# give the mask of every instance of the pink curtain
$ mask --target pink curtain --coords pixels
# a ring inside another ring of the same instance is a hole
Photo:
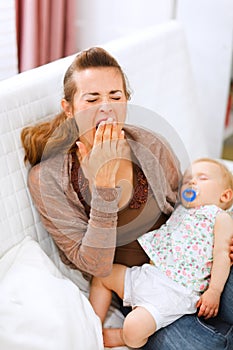
[[[76,2],[75,0],[16,0],[17,35],[18,49],[19,72],[24,71],[39,66],[68,55],[75,53],[76,49],[75,32],[75,16],[76,10],[75,6]]]

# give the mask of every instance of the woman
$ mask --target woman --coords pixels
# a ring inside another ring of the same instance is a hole
[[[64,97],[61,103],[64,111],[49,122],[25,128],[22,132],[22,141],[25,151],[25,160],[32,165],[28,179],[30,192],[46,229],[53,237],[61,253],[62,260],[67,264],[82,271],[89,278],[93,276],[105,276],[110,273],[113,262],[130,266],[144,264],[148,259],[136,240],[144,232],[159,227],[170,215],[176,202],[179,182],[181,178],[179,163],[166,141],[160,136],[131,125],[124,125],[130,93],[126,79],[117,61],[102,48],[92,48],[79,54],[66,72],[64,79]],[[168,332],[168,328],[152,337],[144,349],[179,349],[173,345],[176,339],[179,347],[187,349],[186,337],[187,333],[186,328],[193,327],[194,331],[197,320],[195,316],[188,316],[187,321],[179,320],[174,323],[175,329]],[[205,327],[198,321],[196,332],[192,333],[188,339],[189,349],[202,349],[206,339],[210,341],[212,350],[215,345],[210,328]],[[198,339],[200,332],[204,332],[203,339],[193,348],[193,337]],[[227,284],[230,293],[233,288],[233,282]],[[233,309],[232,301],[227,307]],[[162,339],[166,331],[166,340]],[[223,304],[223,312],[227,306]],[[225,337],[219,336],[221,341]]]

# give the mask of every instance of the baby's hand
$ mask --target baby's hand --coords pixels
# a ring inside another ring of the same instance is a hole
[[[207,319],[216,316],[218,312],[220,301],[220,294],[217,290],[211,289],[207,289],[201,296],[198,302],[197,303],[197,308],[199,308],[198,317],[204,316],[206,320]]]

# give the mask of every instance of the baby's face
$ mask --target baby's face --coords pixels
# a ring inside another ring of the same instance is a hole
[[[205,161],[200,161],[192,164],[190,168],[185,171],[183,178],[181,189],[181,198],[182,204],[186,207],[194,207],[202,205],[207,205],[214,204],[220,207],[223,205],[222,200],[222,195],[226,188],[224,181],[222,172],[220,168],[217,164]],[[183,191],[189,188],[193,188],[191,189],[197,190],[197,195],[195,199],[190,202],[185,201],[182,195]]]

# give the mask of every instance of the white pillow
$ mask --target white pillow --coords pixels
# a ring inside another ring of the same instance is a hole
[[[22,242],[8,251],[0,261],[0,338],[1,350],[96,350],[103,350],[103,346],[101,325],[100,321],[95,314],[87,298],[81,293],[76,285],[68,279],[64,277],[40,247],[38,243],[27,236]]]

